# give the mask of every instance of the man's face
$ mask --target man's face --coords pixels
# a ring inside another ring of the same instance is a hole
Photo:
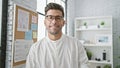
[[[62,31],[62,27],[63,27],[65,22],[62,15],[62,12],[58,10],[50,9],[52,10],[49,10],[46,14],[46,16],[44,22],[45,25],[47,30],[49,31],[47,32],[53,35],[58,34]]]

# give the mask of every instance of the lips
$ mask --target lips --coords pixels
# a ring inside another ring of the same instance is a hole
[[[49,27],[51,28],[59,28],[59,26],[55,25],[51,26]]]

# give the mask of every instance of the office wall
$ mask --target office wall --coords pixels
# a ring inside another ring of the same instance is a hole
[[[114,60],[113,58],[114,62],[114,68],[115,68],[116,65],[120,64],[119,62],[120,62],[120,58],[118,61],[118,58],[117,58],[120,54],[120,37],[119,39],[120,35],[120,26],[119,28],[120,24],[120,3],[119,5],[120,1],[120,0],[73,0],[76,2],[67,6],[71,7],[71,6],[75,8],[73,9],[72,7],[72,11],[69,11],[68,16],[70,17],[74,17],[74,18],[69,18],[71,23],[70,24],[72,27],[75,16],[76,17],[80,17],[93,16],[108,16],[112,15],[113,17],[113,39],[114,43],[113,41],[114,45],[113,47],[114,49]],[[73,30],[73,28],[68,29],[73,31],[71,32],[75,32]],[[73,13],[73,11],[75,15],[69,14],[72,13]],[[69,0],[67,1],[69,1],[68,3],[71,1]],[[71,10],[70,8],[69,10]]]
[[[35,10],[37,9],[37,0],[13,0],[13,2],[19,5],[21,5],[28,8]]]

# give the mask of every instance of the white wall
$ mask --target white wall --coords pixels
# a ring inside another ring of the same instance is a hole
[[[39,14],[38,17],[38,41],[44,37],[45,37],[45,31],[44,20],[44,16]],[[37,0],[37,11],[43,14],[45,14],[44,11],[44,9],[46,5],[46,0]]]
[[[67,33],[69,36],[73,36],[74,34],[74,19],[75,17],[74,18],[75,14],[74,11],[75,13],[75,5],[74,7],[75,1],[73,0],[68,0],[67,5]]]
[[[46,29],[45,31],[44,20],[44,16],[40,15],[38,15],[38,41],[41,40],[44,36],[45,38],[46,32],[45,34]]]

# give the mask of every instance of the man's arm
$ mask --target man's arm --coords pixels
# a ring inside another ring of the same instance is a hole
[[[78,43],[79,46],[80,44],[79,49],[79,68],[89,68],[88,65],[88,58],[86,52],[84,48],[81,44],[82,43]]]
[[[34,67],[35,65],[34,59],[35,61],[34,56],[35,56],[34,53],[34,44],[30,49],[29,53],[27,57],[26,64],[26,68],[36,68]]]

